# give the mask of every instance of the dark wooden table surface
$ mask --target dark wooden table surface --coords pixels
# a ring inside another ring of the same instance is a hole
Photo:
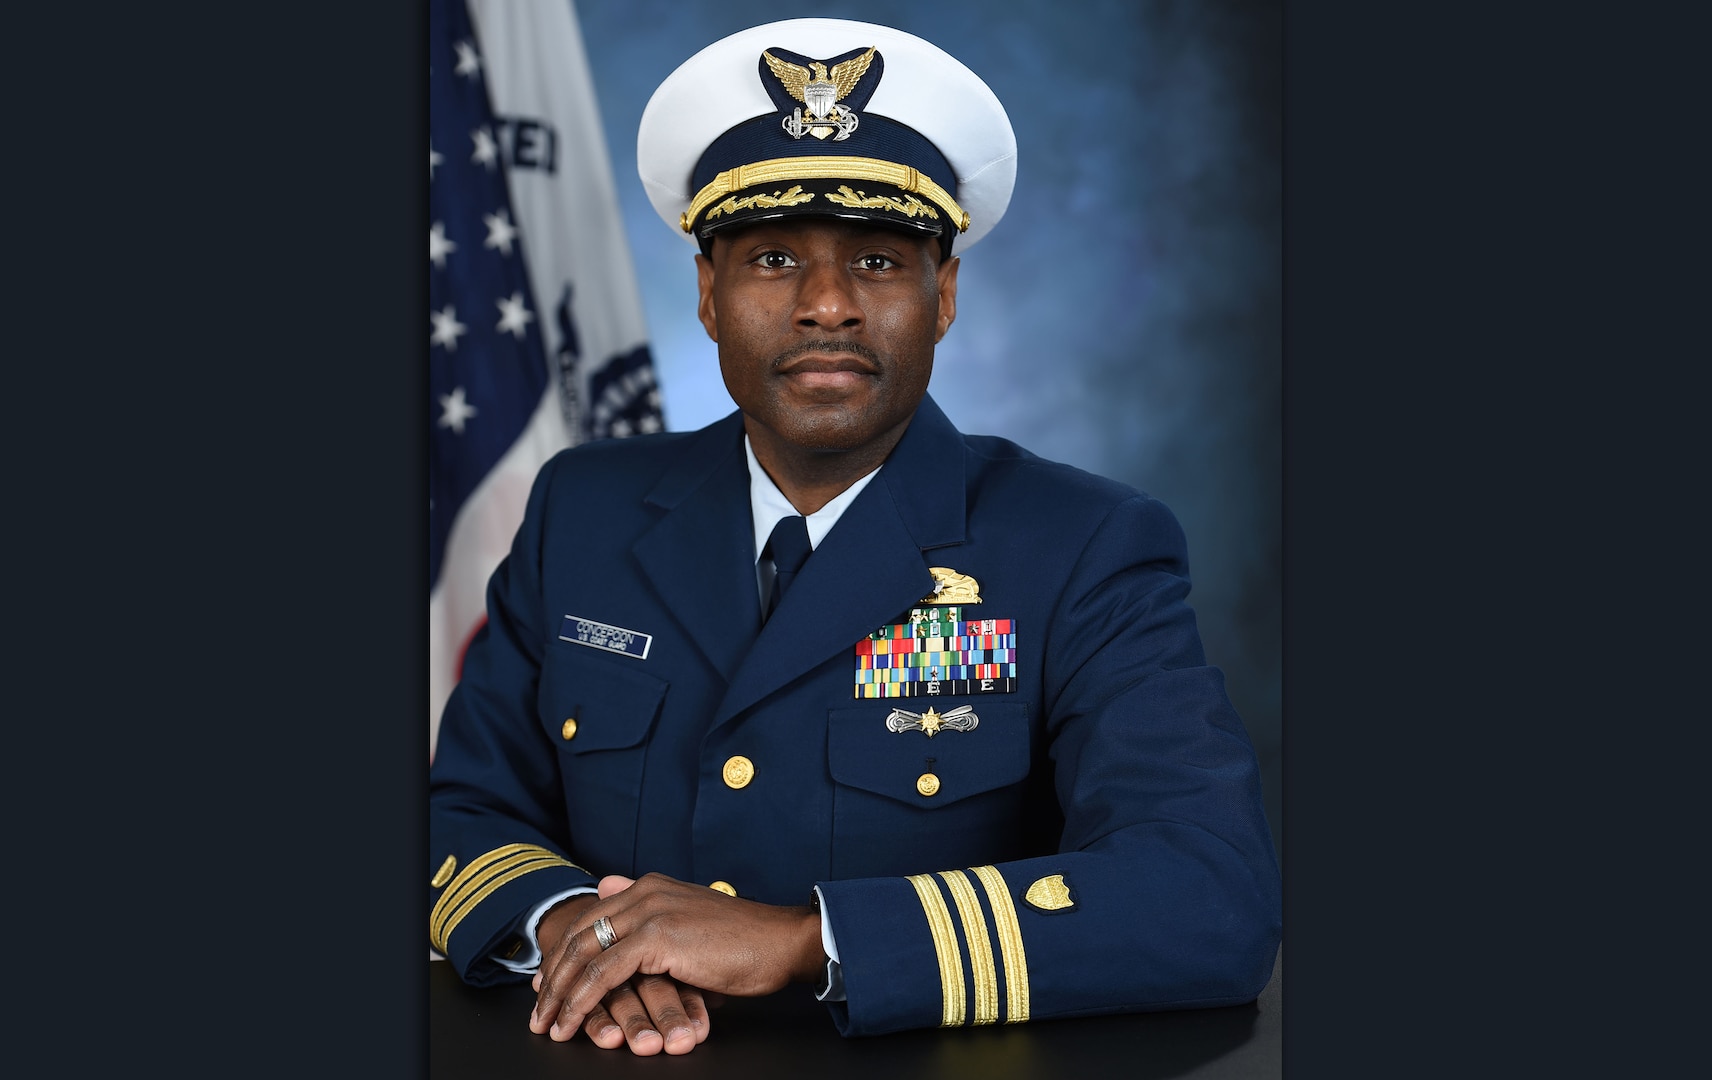
[[[429,962],[429,1071],[434,1080],[638,1077],[789,1077],[804,1080],[907,1080],[916,1076],[943,1080],[1044,1080],[1067,1076],[1075,1080],[1193,1078],[1197,1080],[1250,1080],[1282,1077],[1282,952],[1270,982],[1256,1003],[1238,1007],[1083,1018],[949,1031],[928,1030],[852,1040],[839,1036],[825,1008],[802,987],[759,999],[732,999],[713,1013],[711,1038],[687,1056],[637,1058],[626,1049],[602,1050],[580,1036],[564,1044],[531,1033],[526,1025],[535,997],[526,984],[480,990],[463,985],[447,962]]]

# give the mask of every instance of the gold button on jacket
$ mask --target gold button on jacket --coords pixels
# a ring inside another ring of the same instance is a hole
[[[576,718],[567,718],[562,725],[562,736],[566,741],[570,740],[575,736],[578,726]]]
[[[934,795],[940,789],[940,782],[938,777],[931,773],[924,773],[918,778],[916,786],[919,793],[925,797]]]
[[[753,778],[755,771],[753,763],[747,758],[739,754],[728,759],[723,768],[723,779],[727,786],[733,789],[740,789],[748,785]]]
[[[721,880],[716,880],[710,884],[709,888],[723,893],[730,896],[737,896],[735,888],[728,882]]]

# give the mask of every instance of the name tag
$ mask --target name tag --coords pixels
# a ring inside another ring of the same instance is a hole
[[[653,640],[651,635],[568,614],[563,620],[559,639],[645,660]]]

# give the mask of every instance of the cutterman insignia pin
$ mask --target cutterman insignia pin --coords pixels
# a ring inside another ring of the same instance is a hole
[[[1074,904],[1062,875],[1055,874],[1038,879],[1028,887],[1024,896],[1025,902],[1042,911],[1051,912],[1072,908]]]
[[[965,705],[940,714],[930,707],[926,713],[919,714],[895,707],[886,720],[887,729],[898,733],[915,730],[922,731],[931,738],[943,730],[965,732],[974,730],[980,721],[971,706]]]
[[[934,579],[934,591],[918,602],[926,604],[973,604],[981,602],[978,583],[974,578],[946,567],[930,567],[929,570]]]

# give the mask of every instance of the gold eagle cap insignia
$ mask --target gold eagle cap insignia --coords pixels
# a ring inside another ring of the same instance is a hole
[[[772,72],[795,100],[807,104],[806,87],[810,81],[831,83],[834,88],[834,100],[842,100],[852,91],[871,65],[877,46],[858,56],[827,68],[822,63],[813,62],[813,69],[785,61],[764,50],[763,57]]]
[[[1024,895],[1025,901],[1036,908],[1046,911],[1054,911],[1074,907],[1074,902],[1061,874],[1053,874],[1037,880],[1029,886]]]
[[[979,584],[974,578],[946,567],[930,567],[929,571],[934,580],[933,592],[918,602],[925,604],[969,604],[980,603]]]

